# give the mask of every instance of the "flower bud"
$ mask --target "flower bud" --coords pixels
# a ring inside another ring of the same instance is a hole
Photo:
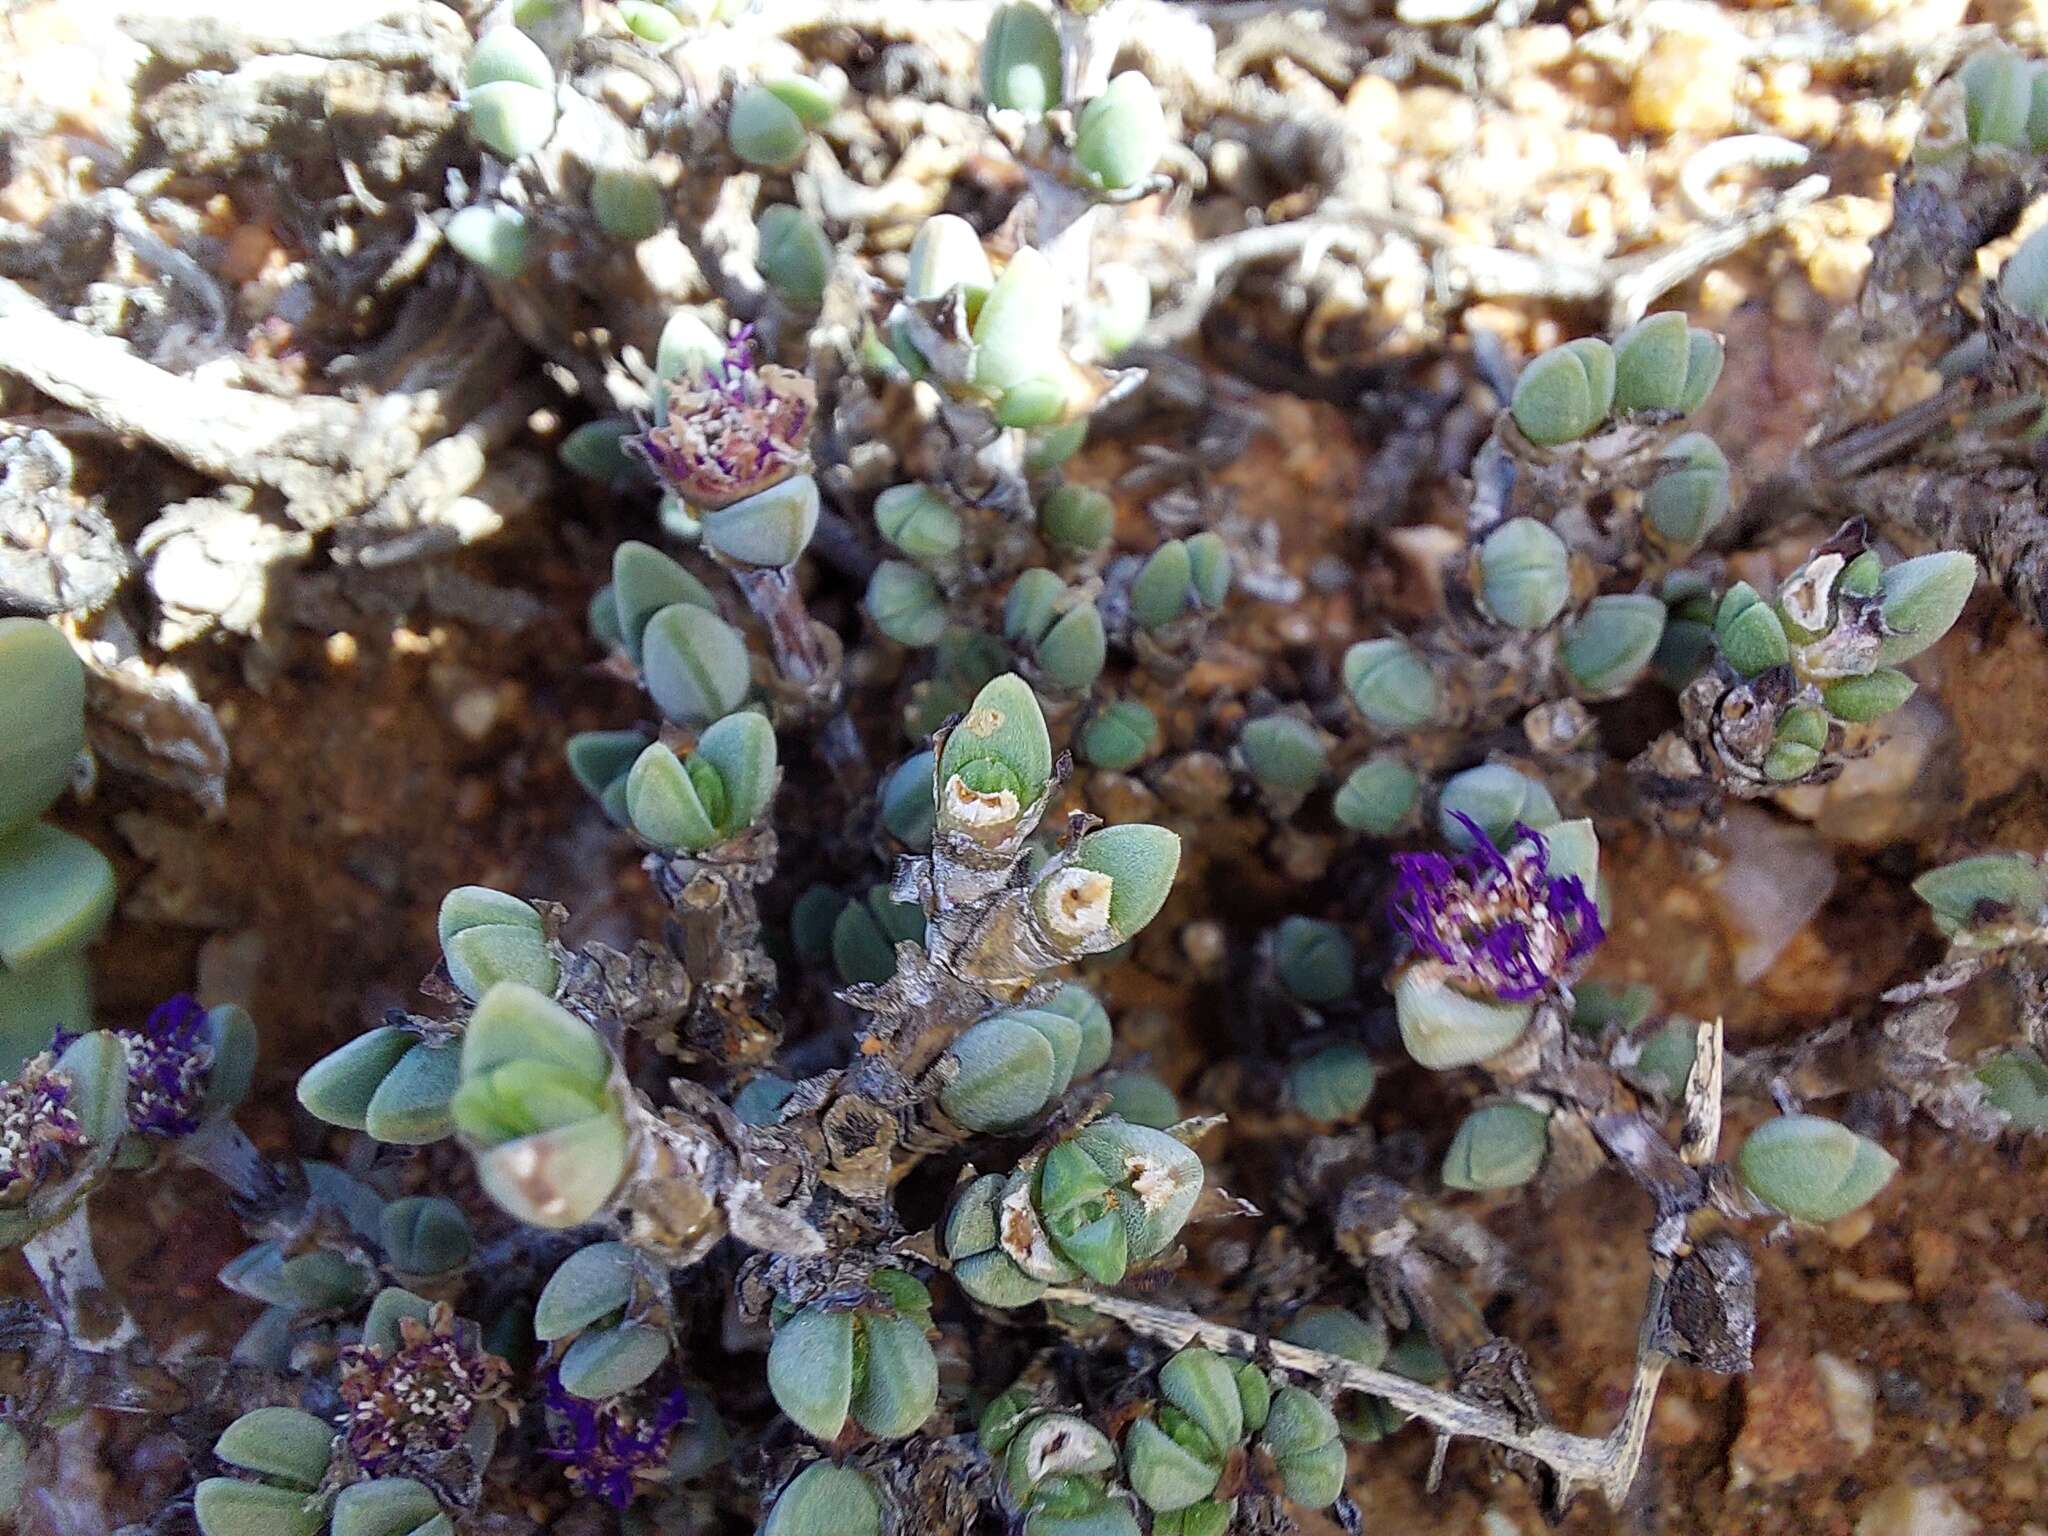
[[[933,752],[926,751],[913,756],[897,766],[885,781],[880,794],[880,815],[884,828],[906,846],[918,851],[929,851],[932,841],[936,811],[933,779],[935,760]]]
[[[1967,60],[1957,74],[1964,89],[1966,131],[1972,145],[1993,145],[2022,150],[2029,148],[2028,121],[2033,101],[2035,67],[2009,47],[1997,46],[1980,49]]]
[[[1293,715],[1271,715],[1250,721],[1241,732],[1239,747],[1246,768],[1261,787],[1278,795],[1306,794],[1319,783],[1327,767],[1328,750],[1322,736],[1313,726]]]
[[[1131,1425],[1124,1442],[1124,1466],[1131,1489],[1148,1508],[1161,1512],[1176,1511],[1207,1498],[1220,1480],[1222,1450],[1207,1439],[1201,1429],[1183,1416],[1176,1435],[1153,1419],[1140,1419]],[[1162,1419],[1174,1409],[1161,1409]]]
[[[1333,1503],[1343,1491],[1347,1461],[1334,1415],[1320,1400],[1301,1388],[1287,1385],[1274,1394],[1266,1425],[1258,1442],[1271,1458],[1289,1500],[1306,1509],[1322,1509]]]
[[[923,569],[903,561],[890,560],[879,563],[872,575],[862,605],[877,629],[890,639],[914,649],[935,645],[947,624],[946,602],[935,581]]]
[[[761,212],[757,226],[759,245],[757,265],[771,288],[787,303],[800,309],[815,309],[821,304],[833,261],[833,246],[819,223],[801,210],[787,205],[772,205]]]
[[[524,214],[509,205],[494,202],[471,204],[452,214],[443,231],[450,246],[476,266],[496,277],[515,280],[525,270],[530,254],[529,226]]]
[[[1516,379],[1509,410],[1518,428],[1531,443],[1551,447],[1585,436],[1605,420],[1613,404],[1616,380],[1615,357],[1606,342],[1587,337],[1552,349],[1532,360]]]
[[[1284,920],[1275,931],[1273,954],[1275,972],[1283,988],[1295,1001],[1309,1005],[1326,1005],[1349,995],[1354,986],[1355,952],[1349,936],[1335,923],[1295,915]]]
[[[1519,517],[1503,523],[1489,534],[1477,552],[1481,607],[1497,622],[1517,630],[1534,631],[1546,627],[1563,609],[1570,595],[1568,556],[1564,543],[1552,529],[1530,517]]]
[[[757,1536],[882,1536],[882,1505],[872,1480],[861,1471],[817,1461],[804,1468],[779,1494]]]
[[[1894,667],[1930,648],[1953,626],[1969,598],[1978,573],[1974,557],[1962,551],[1938,551],[1898,563],[1884,570],[1879,591],[1884,621],[1890,632],[1881,643],[1876,658],[1880,665]]]
[[[1559,812],[1547,789],[1539,782],[1503,764],[1486,763],[1464,771],[1447,780],[1439,795],[1438,832],[1445,842],[1462,851],[1475,846],[1473,837],[1459,817],[1470,818],[1495,844],[1506,845],[1517,823],[1541,831],[1558,823]]]
[[[578,1249],[557,1267],[535,1304],[532,1327],[536,1340],[551,1342],[569,1337],[624,1311],[634,1296],[637,1263],[633,1249],[623,1242],[599,1242]]]
[[[46,622],[28,617],[0,617],[0,694],[9,700],[9,731],[0,745],[0,840],[32,820],[55,802],[67,783],[71,767],[84,746],[84,667],[61,632]]]
[[[983,294],[993,285],[994,275],[985,250],[972,225],[957,215],[941,213],[926,220],[914,238],[909,251],[905,290],[906,297],[919,300],[938,299],[959,288],[973,294]]]
[[[1343,677],[1348,694],[1363,716],[1382,731],[1401,732],[1427,725],[1435,718],[1441,703],[1435,675],[1424,656],[1404,639],[1389,637],[1355,643],[1343,657]]]
[[[1623,333],[1614,343],[1615,381],[1613,409],[1618,413],[1655,411],[1688,414],[1700,407],[1718,379],[1723,361],[1722,343],[1709,332],[1688,326],[1682,312],[1668,311],[1647,317]]]
[[[1750,1192],[1769,1205],[1798,1220],[1822,1223],[1837,1219],[1869,1202],[1889,1181],[1898,1164],[1883,1148],[1834,1121],[1797,1113],[1768,1121],[1749,1135],[1738,1156],[1735,1169]]]
[[[1047,1036],[1012,1017],[998,1014],[963,1031],[948,1053],[958,1068],[956,1077],[939,1092],[940,1108],[963,1129],[978,1132],[994,1131],[1021,1124],[1042,1109],[1054,1092],[1055,1056]]]
[[[594,170],[589,195],[589,207],[595,221],[605,233],[621,241],[636,244],[659,233],[667,221],[667,208],[662,185],[643,167],[636,165],[607,165]]]
[[[1577,690],[1592,698],[1612,697],[1630,688],[1647,668],[1662,635],[1666,617],[1665,604],[1650,594],[1612,594],[1596,597],[1564,630],[1559,653],[1560,664]]]
[[[802,158],[809,136],[800,115],[775,92],[760,84],[750,84],[740,89],[734,97],[727,125],[727,141],[734,154],[746,164],[774,171],[787,171]]]
[[[1152,752],[1158,729],[1156,718],[1146,706],[1134,700],[1116,700],[1097,710],[1079,733],[1078,747],[1081,757],[1093,766],[1111,771],[1122,772],[1133,768]]]
[[[1166,145],[1168,133],[1158,92],[1142,72],[1126,71],[1115,75],[1102,94],[1084,105],[1076,120],[1075,161],[1096,185],[1112,191],[1130,188],[1152,173]]]
[[[706,725],[734,712],[745,698],[751,682],[747,651],[740,633],[713,613],[686,602],[676,602],[658,611],[644,628],[641,664],[643,683],[656,706],[667,719],[684,726]]]
[[[1892,668],[1880,668],[1864,676],[1841,679],[1822,686],[1822,700],[1831,715],[1846,722],[1861,723],[1878,719],[1902,706],[1917,689],[1917,684],[1904,673]]]
[[[1664,462],[1673,466],[1651,483],[1644,495],[1644,515],[1660,537],[1679,550],[1696,549],[1730,509],[1732,495],[1728,462],[1712,439],[1701,433],[1687,433],[1673,440],[1665,452]]]
[[[1462,1121],[1446,1154],[1441,1171],[1442,1181],[1450,1188],[1469,1191],[1497,1190],[1518,1187],[1534,1177],[1542,1164],[1548,1145],[1548,1116],[1521,1102],[1502,1102],[1481,1107]]]
[[[473,1003],[500,980],[515,980],[551,995],[559,980],[559,966],[548,947],[540,913],[523,900],[484,887],[466,886],[452,889],[444,899],[438,916],[438,930],[450,979]]]
[[[1060,40],[1051,20],[1038,6],[1018,0],[997,9],[990,21],[983,45],[980,64],[982,94],[991,107],[1036,117],[1059,105],[1062,99],[1062,65]]]
[[[1376,837],[1390,837],[1409,823],[1420,794],[1420,779],[1406,762],[1392,755],[1370,759],[1355,768],[1336,793],[1333,812],[1340,823],[1350,829]]]
[[[469,113],[471,134],[484,146],[506,159],[517,159],[540,148],[552,133],[555,120],[555,74],[541,48],[515,27],[499,25],[479,40],[466,65],[464,101]]]
[[[962,527],[957,513],[937,492],[921,484],[913,483],[886,488],[876,499],[874,513],[878,530],[891,545],[914,560],[941,560],[956,554],[962,542]]]
[[[1716,612],[1715,632],[1722,654],[1740,675],[1750,678],[1770,669],[1788,664],[1791,658],[1790,642],[1783,624],[1775,609],[1746,582],[1737,582],[1724,596]]]
[[[1369,1101],[1375,1085],[1376,1071],[1364,1048],[1348,1042],[1329,1045],[1294,1063],[1287,1076],[1288,1095],[1296,1108],[1311,1119],[1328,1122],[1355,1120]]]
[[[91,843],[47,823],[31,821],[0,838],[0,967],[12,973],[80,951],[96,939],[111,915],[117,891],[113,866]]]
[[[647,737],[636,731],[593,731],[571,735],[564,750],[573,776],[602,806],[614,824],[627,825],[630,819],[625,800],[625,779],[631,767],[649,743]]]
[[[1975,1074],[1984,1089],[1986,1101],[2006,1116],[2016,1129],[2031,1132],[2048,1131],[2048,1068],[2031,1049],[2021,1048],[2002,1053],[1983,1064]]]
[[[2034,860],[2021,853],[1997,853],[1966,858],[1926,871],[1911,883],[1914,891],[1928,905],[1937,926],[1943,934],[1952,937],[1974,927],[1994,928],[2008,924],[2031,926],[2039,924],[2048,905],[2048,876]]]
[[[1040,506],[1040,534],[1055,549],[1075,555],[1087,555],[1105,547],[1111,539],[1115,514],[1114,505],[1108,496],[1090,487],[1063,483],[1046,496]]]
[[[1471,1065],[1501,1053],[1518,1040],[1534,1015],[1532,1002],[1494,1002],[1461,993],[1424,967],[1411,967],[1403,971],[1395,987],[1396,1012],[1404,1046],[1416,1062],[1435,1071]]]
[[[336,1497],[329,1516],[329,1536],[452,1536],[453,1528],[432,1492],[422,1484],[409,1478],[379,1478],[348,1485]]]
[[[1020,248],[994,282],[975,320],[972,333],[974,348],[973,380],[977,388],[997,397],[1053,372],[1059,360],[1062,312],[1058,278],[1046,257],[1033,247]]]
[[[466,1266],[474,1249],[473,1233],[465,1213],[453,1201],[437,1196],[412,1196],[393,1201],[383,1211],[380,1224],[383,1250],[393,1271],[404,1276],[435,1278],[452,1275]]]
[[[625,1323],[583,1330],[563,1354],[557,1371],[562,1388],[577,1397],[596,1401],[628,1392],[644,1383],[669,1357],[669,1340],[664,1329],[637,1323]]]

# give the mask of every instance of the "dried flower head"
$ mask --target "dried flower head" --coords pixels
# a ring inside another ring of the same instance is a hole
[[[471,1343],[459,1330],[451,1307],[437,1303],[427,1323],[408,1317],[398,1320],[399,1344],[388,1351],[364,1343],[341,1351],[339,1392],[346,1407],[340,1421],[348,1453],[363,1472],[373,1477],[396,1473],[411,1463],[450,1452],[460,1447],[483,1406],[503,1395],[511,1377],[507,1363]]]
[[[116,1031],[128,1051],[130,1067],[128,1108],[133,1131],[165,1140],[187,1136],[200,1129],[209,1077],[215,1058],[206,1012],[192,995],[180,993],[153,1010],[140,1031]]]
[[[651,1413],[639,1414],[625,1398],[594,1401],[571,1394],[561,1384],[559,1373],[550,1373],[543,1390],[551,1445],[541,1453],[562,1463],[569,1482],[581,1492],[602,1498],[616,1508],[624,1508],[632,1499],[641,1481],[661,1478],[678,1428],[689,1419],[687,1392],[679,1388],[662,1397]]]
[[[32,1196],[40,1185],[69,1165],[71,1152],[90,1142],[70,1102],[73,1087],[67,1076],[52,1069],[54,1058],[47,1053],[31,1059],[13,1080],[0,1089],[0,1202],[16,1203]]]
[[[1507,1002],[1537,997],[1606,937],[1595,907],[1579,877],[1551,875],[1547,841],[1527,825],[1516,822],[1512,845],[1504,854],[1473,819],[1453,812],[1475,839],[1472,852],[1455,861],[1435,853],[1396,855],[1397,886],[1389,906],[1392,920],[1421,953],[1449,968],[1455,980],[1475,991]]]
[[[693,380],[668,381],[662,385],[663,420],[636,441],[638,450],[670,489],[695,508],[715,510],[766,489],[802,471],[807,463],[806,444],[815,413],[815,387],[806,375],[771,364],[755,365],[751,327],[736,331],[722,360]]]

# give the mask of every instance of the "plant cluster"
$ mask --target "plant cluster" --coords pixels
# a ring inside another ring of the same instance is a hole
[[[753,304],[668,316],[635,381],[645,399],[567,433],[562,458],[645,515],[587,610],[594,656],[646,700],[640,719],[571,738],[567,761],[662,906],[659,931],[620,951],[539,892],[449,890],[418,1009],[395,1009],[298,1078],[297,1103],[331,1132],[329,1159],[271,1160],[233,1122],[256,1076],[256,1026],[242,1010],[175,996],[133,1028],[94,1028],[87,951],[116,897],[108,859],[47,819],[85,753],[83,668],[57,627],[0,619],[0,1036],[0,1240],[25,1252],[61,1331],[52,1351],[140,1357],[148,1349],[94,1260],[90,1197],[104,1183],[175,1161],[213,1173],[250,1242],[218,1279],[262,1308],[234,1348],[232,1408],[191,1499],[204,1536],[438,1536],[550,1528],[572,1502],[657,1530],[836,1536],[1007,1529],[1029,1536],[1250,1536],[1326,1509],[1351,1522],[1349,1458],[1412,1423],[1491,1446],[1555,1497],[1628,1492],[1664,1369],[1747,1370],[1757,1317],[1748,1228],[1834,1221],[1876,1199],[1897,1168],[1872,1119],[1817,1115],[1790,1088],[1807,1056],[1727,1053],[1721,1030],[1587,980],[1615,919],[1602,866],[1620,836],[1700,840],[1736,802],[1827,784],[1916,693],[1910,666],[1958,623],[1981,569],[1965,549],[1906,550],[1856,515],[1774,580],[1729,556],[1737,496],[1728,457],[1699,424],[1723,372],[1723,341],[1671,311],[1539,353],[1502,390],[1460,488],[1463,528],[1427,618],[1359,638],[1297,690],[1218,682],[1219,635],[1256,600],[1267,550],[1202,491],[1155,499],[1150,520],[1075,469],[1091,430],[1140,388],[1150,285],[1134,266],[1096,260],[1124,206],[1175,188],[1174,126],[1154,84],[1103,55],[1095,5],[998,5],[981,46],[978,110],[1027,191],[1001,224],[933,210],[885,277],[858,270],[811,167],[848,87],[837,68],[718,81],[705,100],[627,113],[578,83],[621,55],[668,70],[731,23],[727,6],[518,0],[475,41],[461,99],[482,169],[444,235],[481,282],[529,309],[598,283],[588,237],[630,249],[679,227],[709,267],[720,186],[749,185]],[[1645,1192],[1651,1279],[1628,1413],[1604,1439],[1558,1431],[1520,1346],[1487,1323],[1499,1266],[1458,1205],[1582,1183],[1610,1169]],[[1960,987],[1995,973],[2048,997],[2048,866],[1995,851],[1927,870],[1914,885],[1951,950],[1939,976],[1888,997],[1887,1051],[1845,1078],[1976,1133],[2048,1132],[2048,1009],[1981,1060],[1948,1055]],[[1269,921],[1226,981],[1239,1054],[1179,1095],[1120,1032],[1120,965],[1176,966],[1171,903],[1214,878],[1204,822],[1228,812],[1277,844],[1310,821],[1340,832],[1354,895]],[[1989,351],[1964,373],[2039,431],[2038,327],[2048,323],[2048,235],[2022,243],[1991,291]],[[1987,54],[1962,68],[1967,143],[1927,146],[1917,175],[2041,152],[2039,69]],[[1383,1157],[1369,1120],[1383,1077],[1435,1073],[1461,1101],[1417,1173]],[[1204,1144],[1228,1117],[1275,1119],[1316,1154],[1247,1201],[1222,1190]],[[1293,1279],[1255,1297],[1190,1259],[1232,1222],[1286,1233]],[[0,1457],[37,1455],[32,1404],[0,1436]],[[1657,723],[1620,757],[1624,709]]]

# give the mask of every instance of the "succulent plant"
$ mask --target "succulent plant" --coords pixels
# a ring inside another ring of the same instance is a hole
[[[859,1470],[818,1461],[806,1466],[777,1496],[757,1536],[880,1536],[883,1528],[883,1504],[872,1480]]]
[[[1547,351],[1531,361],[1516,380],[1510,404],[1512,418],[1527,440],[1540,446],[1553,446],[1584,437],[1605,420],[1614,403],[1616,388],[1616,356],[1604,341],[1589,337]]]
[[[1489,534],[1478,548],[1479,597],[1486,612],[1500,623],[1519,630],[1532,631],[1545,628],[1562,612],[1570,597],[1569,556],[1563,541],[1548,527],[1532,518],[1522,517],[1506,521]]]
[[[1159,95],[1146,76],[1133,70],[1114,75],[1101,95],[1088,101],[1077,116],[1074,157],[1086,176],[1095,184],[1112,192],[1134,186],[1153,171],[1169,139]]]
[[[1445,1155],[1441,1176],[1447,1187],[1472,1191],[1509,1189],[1530,1181],[1540,1169],[1547,1147],[1547,1116],[1526,1104],[1512,1101],[1488,1105],[1476,1110],[1460,1124]]]
[[[1288,1096],[1294,1105],[1313,1120],[1334,1121],[1356,1119],[1369,1101],[1376,1083],[1376,1072],[1369,1054],[1361,1047],[1347,1042],[1327,1046],[1297,1061],[1288,1072]]]
[[[1186,1147],[1161,1131],[1107,1118],[1091,1124],[1010,1175],[985,1175],[962,1192],[947,1220],[943,1241],[957,1281],[972,1298],[994,1307],[1022,1306],[1053,1285],[1085,1275],[1099,1284],[1116,1285],[1132,1265],[1154,1257],[1170,1243],[1188,1217],[1202,1184],[1201,1162]]]
[[[697,853],[736,836],[761,818],[773,797],[778,779],[775,734],[765,717],[750,712],[728,715],[706,729],[686,758],[679,758],[668,746],[654,742],[643,751],[626,776],[626,798],[629,821],[637,833],[660,851]]]
[[[488,149],[508,159],[517,159],[538,150],[552,134],[556,119],[554,70],[542,48],[517,27],[501,25],[488,30],[471,53],[465,68],[463,97],[472,134]]]
[[[931,1328],[929,1293],[904,1270],[881,1270],[869,1278],[870,1301],[845,1311],[815,1304],[791,1311],[778,1325],[768,1359],[768,1381],[778,1406],[806,1432],[829,1444],[836,1439],[849,1418],[873,1436],[892,1439],[912,1433],[931,1415],[937,1401],[938,1366],[926,1334]]]
[[[1062,99],[1062,63],[1059,37],[1047,12],[1026,0],[1013,0],[995,10],[984,39],[980,63],[981,89],[990,106],[1035,117],[1059,105]]]
[[[1618,413],[1667,412],[1685,415],[1697,410],[1717,383],[1723,363],[1723,346],[1713,334],[1688,325],[1682,313],[1667,310],[1638,322],[1613,341],[1614,377],[1613,409]]]

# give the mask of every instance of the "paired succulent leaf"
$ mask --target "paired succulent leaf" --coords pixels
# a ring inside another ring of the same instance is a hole
[[[829,1444],[838,1437],[849,1418],[878,1438],[897,1438],[914,1432],[934,1412],[937,1396],[937,1362],[926,1335],[930,1327],[930,1298],[924,1287],[905,1271],[887,1269],[872,1276],[873,1304],[841,1311],[814,1304],[793,1312],[779,1323],[768,1359],[768,1382],[779,1407],[806,1432]]]
[[[626,798],[629,821],[638,834],[660,851],[698,853],[737,836],[760,819],[772,800],[778,780],[776,741],[773,730],[764,715],[736,712],[707,727],[687,758],[680,758],[666,745],[658,742],[645,747],[626,777]]]

